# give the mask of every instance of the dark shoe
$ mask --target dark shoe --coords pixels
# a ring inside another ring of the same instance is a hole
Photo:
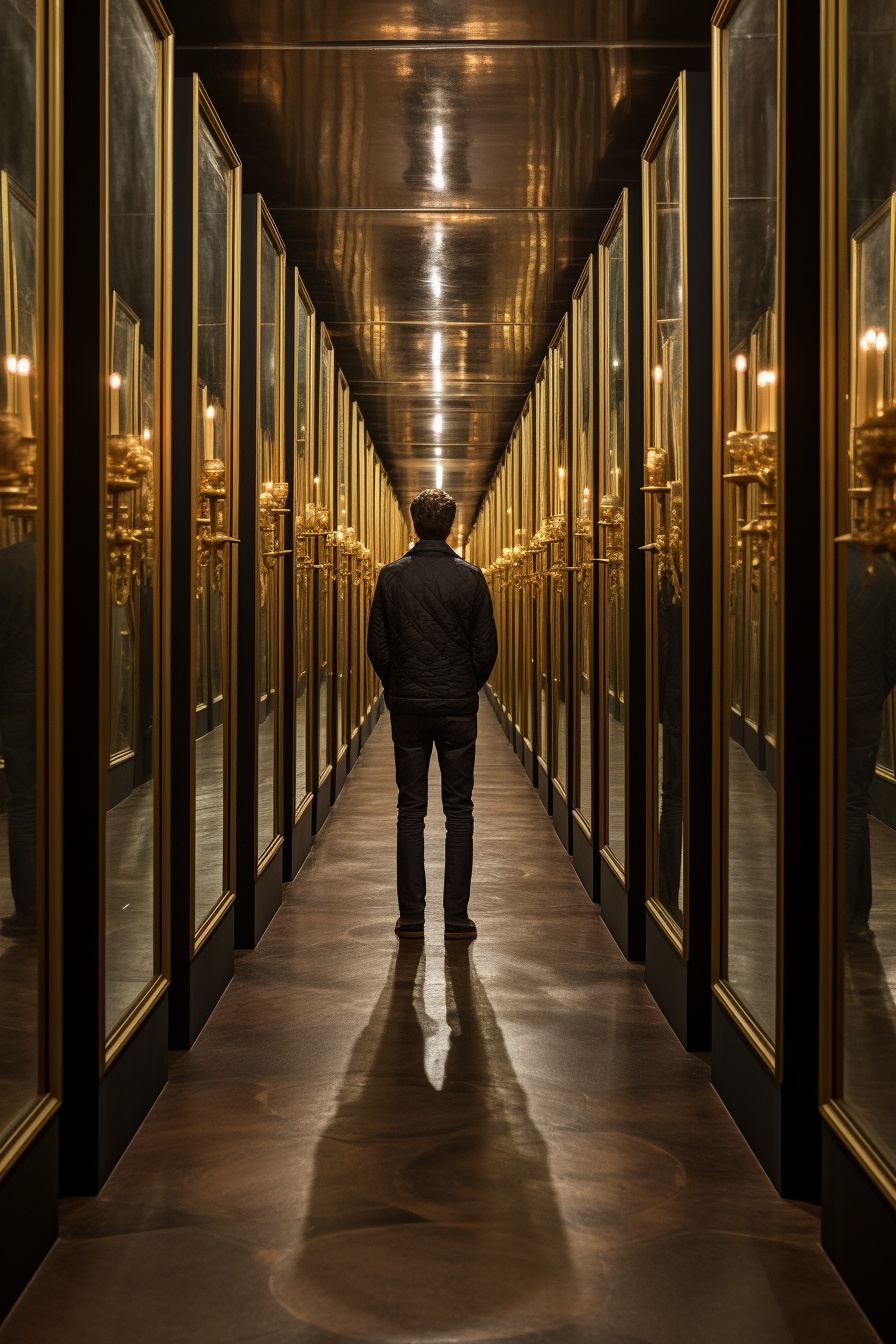
[[[446,939],[468,939],[477,937],[477,927],[471,919],[466,918],[457,920],[446,921],[444,935]]]
[[[850,943],[872,943],[876,941],[876,937],[874,932],[867,923],[848,926],[846,932],[846,940]]]
[[[400,938],[407,938],[422,939],[424,936],[424,921],[406,920],[399,918],[395,925],[394,932]]]
[[[36,914],[25,914],[17,911],[0,922],[0,933],[7,937],[27,937],[35,935],[37,930]]]

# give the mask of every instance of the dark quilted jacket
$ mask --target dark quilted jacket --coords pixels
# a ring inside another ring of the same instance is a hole
[[[846,679],[847,699],[855,705],[861,704],[879,709],[896,683],[896,569],[889,555],[867,556],[855,547],[849,547],[847,562],[847,660]]]
[[[470,715],[478,712],[478,692],[487,680],[497,658],[497,635],[489,589],[480,569],[460,558],[445,542],[419,541],[406,555],[384,567],[379,576],[369,616],[367,654],[384,686],[387,704],[392,712],[432,715]]]

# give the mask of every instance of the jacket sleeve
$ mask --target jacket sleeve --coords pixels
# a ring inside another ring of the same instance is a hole
[[[383,592],[382,574],[377,581],[368,621],[367,640],[367,656],[383,685],[387,686],[390,664],[390,651],[386,628]]]
[[[474,620],[471,650],[474,673],[478,691],[484,686],[496,662],[498,650],[497,632],[493,612],[491,595],[484,577],[480,572],[474,608]]]

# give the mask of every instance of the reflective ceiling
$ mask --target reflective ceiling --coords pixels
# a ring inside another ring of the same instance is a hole
[[[245,190],[262,192],[336,348],[337,356],[392,480],[404,501],[434,483],[437,459],[468,529],[579,275],[623,186],[639,181],[641,149],[679,69],[709,69],[710,2],[699,0],[472,0],[168,0],[177,40],[177,73],[199,72],[243,160]]]

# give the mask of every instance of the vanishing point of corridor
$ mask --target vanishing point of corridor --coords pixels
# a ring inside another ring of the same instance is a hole
[[[238,960],[236,976],[195,1046],[172,1064],[169,1084],[98,1197],[65,1201],[59,1241],[0,1332],[1,1344],[205,1344],[338,1344],[342,1341],[526,1341],[530,1344],[785,1344],[870,1344],[876,1337],[819,1247],[817,1209],[780,1200],[711,1087],[706,1059],[685,1052],[642,984],[642,969],[626,962],[599,919],[490,709],[482,708],[475,801],[478,848],[471,907],[481,931],[475,944],[445,944],[437,918],[425,942],[397,944],[391,933],[394,899],[393,760],[387,720],[378,725],[325,829],[256,952]],[[427,860],[437,917],[443,820],[431,806]]]

